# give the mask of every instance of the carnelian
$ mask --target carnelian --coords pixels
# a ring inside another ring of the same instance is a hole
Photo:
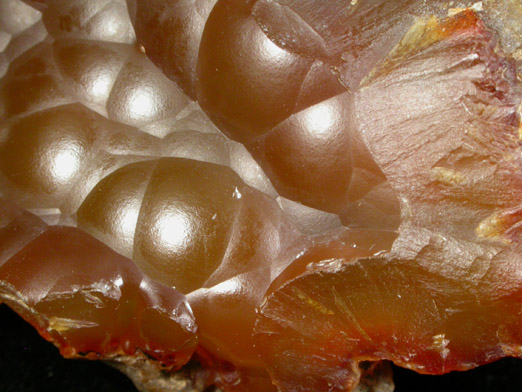
[[[520,176],[522,7],[518,1],[460,1],[452,8],[443,0],[330,0],[3,0],[0,5],[0,300],[10,305],[68,357],[105,358],[119,364],[142,389],[189,387],[199,391],[212,384],[227,392],[393,390],[388,361],[429,375],[468,369],[505,356],[522,357],[520,328],[521,180]]]
[[[2,198],[3,208],[0,215],[2,222],[0,235],[3,244],[0,262],[0,282],[2,289],[0,298],[36,327],[40,334],[58,346],[63,356],[70,357],[110,358],[118,356],[134,356],[140,351],[156,359],[161,366],[168,369],[177,369],[188,361],[197,344],[197,326],[189,306],[182,294],[147,277],[132,262],[80,230],[68,227],[46,226],[42,221],[26,212],[19,213]]]
[[[282,390],[327,390],[343,391],[356,386],[360,376],[359,363],[387,359],[421,373],[436,374],[469,369],[505,356],[522,356],[519,312],[522,284],[519,273],[522,247],[519,225],[521,215],[519,198],[521,193],[518,128],[520,123],[514,65],[496,52],[492,36],[473,12],[465,11],[442,20],[431,19],[417,23],[379,68],[367,79],[358,93],[360,128],[376,160],[399,195],[405,212],[391,250],[376,258],[336,257],[317,255],[303,274],[294,280],[283,280],[261,306],[255,332],[257,344],[275,383]],[[306,368],[308,377],[303,380],[298,369]],[[375,98],[382,94],[388,99],[378,104]],[[373,116],[367,116],[368,107],[373,108]],[[396,153],[400,148],[401,160]]]

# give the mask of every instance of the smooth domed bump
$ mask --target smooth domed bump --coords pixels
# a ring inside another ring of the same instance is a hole
[[[119,73],[124,66],[133,51],[132,47],[128,45],[103,42],[93,42],[82,40],[58,40],[53,43],[54,58],[67,87],[77,99],[85,104],[90,103],[102,114],[106,115],[106,104]]]
[[[85,199],[77,213],[78,227],[101,240],[115,250],[127,257],[132,258],[133,254],[135,231],[144,195],[157,161],[144,161],[122,167],[101,180]]]
[[[145,58],[135,51],[119,72],[107,101],[107,111],[109,119],[111,119],[135,126],[142,126],[169,117],[173,117],[188,105],[188,99],[174,83],[168,79]],[[164,137],[164,134],[158,134],[154,136]]]
[[[47,29],[52,36],[58,39],[68,38],[96,40],[112,42],[129,43],[135,43],[135,37],[133,29],[129,19],[125,0],[54,0],[49,2],[48,6],[43,11],[43,19]]]
[[[136,0],[131,3],[131,7],[135,14],[134,24],[138,40],[144,47],[148,56],[168,77],[176,82],[192,100],[196,98],[196,87],[197,81],[196,72],[200,42],[209,15],[217,0],[172,0],[168,1],[154,0]],[[157,39],[157,37],[164,37],[164,39]]]
[[[0,114],[5,117],[12,117],[25,114],[29,114],[38,110],[44,110],[56,106],[74,102],[73,98],[68,95],[63,87],[53,59],[51,46],[46,43],[40,43],[29,50],[12,62],[8,71],[0,83]]]
[[[299,111],[261,137],[251,147],[253,153],[274,183],[281,195],[314,208],[334,213],[340,213],[346,208],[349,187],[353,168],[353,163],[351,141],[352,133],[356,132],[351,115],[353,96],[347,92]]]
[[[20,119],[10,125],[7,136],[1,145],[0,164],[3,183],[11,196],[16,196],[20,204],[27,208],[48,207],[59,207],[67,197],[93,150],[95,136],[85,112],[80,108],[74,106],[51,109]]]
[[[164,158],[159,160],[150,179],[142,204],[135,237],[133,258],[138,265],[152,277],[185,293],[198,289],[219,265],[227,246],[227,234],[232,229],[237,208],[241,203],[242,182],[232,170],[223,166],[179,158]]]
[[[236,0],[223,2],[218,2],[212,11],[205,27],[199,51],[197,97],[200,104],[210,117],[226,135],[239,142],[246,142],[261,135],[291,115],[299,92],[299,88],[312,63],[309,59],[298,56],[278,46],[267,37],[252,17],[252,3]]]

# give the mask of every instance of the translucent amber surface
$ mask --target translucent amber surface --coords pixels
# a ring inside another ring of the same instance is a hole
[[[45,338],[54,342],[65,357],[110,358],[116,356],[134,355],[137,349],[156,359],[167,369],[178,368],[188,361],[197,344],[197,329],[193,315],[188,304],[182,294],[147,277],[132,262],[80,230],[69,227],[48,226],[36,217],[25,212],[19,211],[2,198],[2,246],[0,272],[2,299],[28,321],[32,323]]]
[[[344,0],[3,0],[0,4],[0,300],[10,306],[67,356],[110,360],[119,365],[143,391],[201,391],[212,384],[225,392],[359,391],[390,392],[393,388],[388,361],[429,375],[469,369],[506,356],[522,357],[522,238],[520,234],[521,209],[522,5],[518,0],[455,1],[385,0],[348,1]]]

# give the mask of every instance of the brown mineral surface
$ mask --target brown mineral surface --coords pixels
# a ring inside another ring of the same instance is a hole
[[[474,368],[504,357],[522,357],[522,121],[522,3],[518,0],[456,1],[386,0],[43,0],[1,0],[0,5],[0,298],[69,358],[105,359],[128,375],[141,391],[196,391],[211,387],[227,392],[308,392],[335,391],[390,392],[394,387],[388,362],[429,375]]]

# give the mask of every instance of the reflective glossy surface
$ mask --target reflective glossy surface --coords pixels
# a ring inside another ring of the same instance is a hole
[[[36,327],[42,336],[56,344],[65,357],[111,358],[116,356],[135,355],[139,350],[161,362],[167,368],[178,368],[188,361],[197,344],[196,324],[189,306],[181,294],[148,278],[129,260],[119,255],[100,242],[77,229],[65,227],[47,226],[39,219],[25,212],[19,212],[3,199],[1,236],[3,243],[0,265],[0,298]]]
[[[378,162],[408,209],[391,250],[378,258],[365,258],[352,262],[346,257],[331,259],[320,257],[304,274],[275,291],[262,306],[256,325],[256,338],[274,380],[283,390],[339,390],[357,384],[359,376],[358,362],[385,358],[421,373],[438,374],[456,370],[465,370],[502,357],[521,355],[520,317],[519,313],[522,284],[520,269],[519,201],[522,187],[518,173],[520,169],[517,104],[514,64],[497,55],[491,42],[492,38],[473,12],[464,12],[440,21],[433,19],[415,25],[398,47],[364,85],[358,94],[362,106],[359,117],[364,139],[371,135],[369,142]],[[368,105],[375,108],[375,97],[383,93],[390,98],[371,119],[366,116]],[[432,88],[420,90],[420,74]],[[303,382],[298,368],[307,368],[309,377]],[[400,160],[390,151],[403,151]],[[438,68],[433,69],[434,55]]]
[[[0,297],[62,349],[63,355],[112,358],[144,389],[194,387],[198,392],[211,384],[236,392],[352,390],[390,392],[393,388],[386,359],[418,371],[435,374],[477,366],[504,356],[521,356],[518,311],[520,304],[520,118],[520,4],[511,0],[446,2],[436,1],[203,0],[61,0],[31,1],[5,0],[0,8]],[[190,360],[192,365],[172,374]]]

